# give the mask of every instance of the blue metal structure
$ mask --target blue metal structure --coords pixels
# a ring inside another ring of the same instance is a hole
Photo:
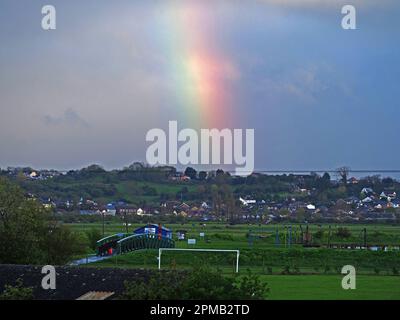
[[[98,256],[107,256],[117,254],[121,254],[132,251],[144,249],[173,248],[175,247],[175,243],[172,239],[172,231],[160,225],[150,224],[137,229],[132,233],[121,233],[109,236],[97,241],[97,247],[96,251]]]
[[[172,239],[172,230],[169,229],[163,226],[155,224],[148,224],[148,225],[141,227],[137,229],[133,232],[135,235],[146,234],[151,234],[160,235],[163,237]]]

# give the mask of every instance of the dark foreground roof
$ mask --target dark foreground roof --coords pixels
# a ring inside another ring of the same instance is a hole
[[[18,278],[22,279],[24,287],[33,287],[34,299],[41,300],[73,300],[78,298],[91,291],[101,291],[114,292],[114,295],[109,299],[116,299],[124,290],[124,281],[136,278],[140,278],[147,280],[152,271],[137,269],[100,268],[64,266],[56,267],[56,290],[46,290],[42,289],[41,284],[42,280],[45,275],[41,273],[41,266],[5,265],[0,265],[0,292],[3,292],[5,284],[15,285]]]

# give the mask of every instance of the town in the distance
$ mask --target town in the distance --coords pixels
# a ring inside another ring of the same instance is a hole
[[[351,223],[394,223],[400,221],[400,200],[397,196],[400,191],[400,182],[393,178],[372,174],[357,178],[353,176],[350,168],[344,167],[324,173],[289,173],[285,174],[255,173],[246,177],[236,176],[222,170],[210,171],[196,171],[192,166],[180,171],[171,166],[151,167],[138,162],[122,169],[108,171],[96,164],[79,170],[63,171],[15,167],[1,170],[0,175],[5,176],[19,184],[27,195],[40,201],[43,205],[67,221],[92,216],[142,217],[162,218],[172,222],[178,222],[187,220],[200,221],[228,221],[234,223],[249,223],[268,224],[276,222]]]

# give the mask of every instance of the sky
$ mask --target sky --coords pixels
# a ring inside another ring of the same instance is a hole
[[[255,169],[260,170],[326,170],[345,165],[355,169],[400,169],[400,149],[398,145],[400,113],[399,103],[400,53],[400,2],[396,0],[363,0],[341,1],[329,0],[170,1],[166,0],[136,1],[75,0],[65,1],[52,0],[44,1],[1,0],[0,9],[0,167],[17,166],[31,166],[35,168],[72,169],[96,163],[108,169],[120,168],[136,161],[144,161],[148,144],[145,140],[146,133],[153,128],[168,129],[168,121],[177,120],[180,128],[250,128],[255,130]],[[46,3],[56,7],[57,30],[45,31],[41,29],[41,9]],[[341,7],[350,2],[357,8],[357,30],[343,30]]]

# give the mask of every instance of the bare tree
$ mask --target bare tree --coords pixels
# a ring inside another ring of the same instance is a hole
[[[348,178],[349,171],[350,173],[350,168],[345,166],[344,166],[337,169],[336,168],[336,173],[337,175],[346,186]]]

